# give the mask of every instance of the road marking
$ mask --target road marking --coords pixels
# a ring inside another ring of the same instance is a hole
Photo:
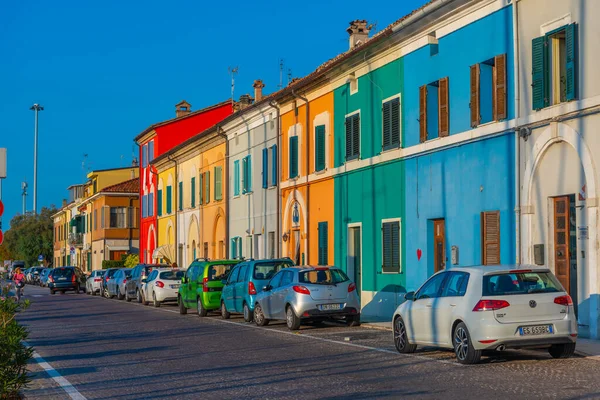
[[[33,355],[34,360],[45,370],[52,379],[60,385],[65,392],[69,395],[71,399],[76,400],[87,400],[67,379],[63,377],[49,364],[36,352],[34,350]],[[28,343],[24,342],[24,345],[29,347]]]
[[[37,297],[35,298],[43,297],[43,295],[31,295],[31,297]]]

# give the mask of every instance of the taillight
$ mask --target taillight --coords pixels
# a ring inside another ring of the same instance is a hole
[[[123,282],[123,284],[127,283],[127,279],[124,279]]]
[[[72,283],[75,283],[76,281],[76,276],[74,275],[72,275]]]
[[[572,298],[568,295],[563,295],[565,296],[560,296],[555,298],[554,301],[554,303],[565,306],[572,306],[573,304]]]
[[[161,281],[156,281],[155,284],[157,287],[162,288],[164,287],[164,283]]]
[[[310,293],[309,289],[304,286],[293,286],[293,290],[298,293],[303,294],[310,295]]]
[[[248,284],[248,292],[250,295],[254,295],[258,293],[257,292],[254,283],[250,281]]]
[[[209,291],[207,283],[208,282],[208,278],[206,277],[204,278],[203,279],[203,292],[207,292]]]
[[[350,283],[350,285],[348,287],[348,291],[349,293],[355,290],[356,289],[356,285],[354,283]]]
[[[110,278],[107,276],[105,279],[105,280],[107,283]]]
[[[496,310],[508,307],[511,305],[506,301],[504,300],[480,300],[476,305],[473,310],[474,311],[487,311]]]
[[[50,276],[49,275],[48,280],[50,283],[53,283],[53,278],[54,277]]]
[[[100,278],[94,278],[94,282],[100,282],[103,280]]]

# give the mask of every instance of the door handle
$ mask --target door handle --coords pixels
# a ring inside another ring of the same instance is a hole
[[[426,307],[432,307],[432,304],[426,304]]]
[[[457,305],[455,304],[450,304],[451,307],[455,307]]]

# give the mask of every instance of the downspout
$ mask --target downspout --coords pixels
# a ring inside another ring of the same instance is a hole
[[[309,180],[310,170],[309,161],[310,149],[309,145],[310,141],[309,128],[309,104],[307,98],[301,96],[296,93],[294,89],[292,89],[292,95],[297,98],[305,102],[306,106],[305,113],[306,117],[305,126],[306,150],[306,162],[305,160],[306,168],[306,207],[307,205],[306,214],[307,225],[306,229],[307,239],[310,234],[310,189]],[[306,252],[306,257],[305,261],[306,265],[310,265],[310,245],[307,245]]]
[[[513,41],[513,48],[514,58],[513,65],[515,101],[515,106],[514,115],[516,128],[514,133],[515,141],[515,210],[516,256],[515,260],[517,265],[521,265],[521,207],[520,158],[520,138],[519,131],[520,105],[520,88],[519,65],[519,47],[518,24],[518,0],[514,0],[512,5]]]
[[[179,200],[178,195],[179,197],[178,189],[179,185],[178,174],[178,163],[176,159],[173,159],[171,155],[168,155],[168,160],[173,162],[175,166],[175,181],[174,190],[175,196],[172,197],[177,201],[173,205],[175,211],[175,215],[174,240],[175,252],[174,257],[176,261],[175,262],[179,261],[178,266],[180,267],[181,260],[178,260],[179,251],[178,232],[178,208]]]
[[[221,126],[217,125],[217,135],[224,138],[226,146],[225,156],[224,179],[222,179],[222,182],[226,182],[226,184],[222,184],[223,196],[225,200],[225,256],[224,254],[225,259],[229,259],[229,227],[230,215],[229,209],[230,205],[229,194],[229,182],[230,182],[228,173],[229,167],[229,141],[226,134]],[[213,238],[215,240],[217,239]]]
[[[132,225],[134,224],[128,224],[130,225],[129,230],[129,249],[131,255],[132,245],[132,236],[133,230]],[[129,197],[129,205],[130,209],[133,209],[133,205],[134,197]],[[139,254],[139,243],[138,245],[138,256]],[[138,238],[138,244],[140,241],[138,236]]]
[[[282,218],[280,214],[281,208],[281,196],[280,185],[279,172],[281,167],[278,161],[277,175],[276,179],[277,201],[277,210],[276,217],[278,222],[277,225],[276,237],[277,239],[277,258],[281,258],[281,238],[282,222]],[[277,140],[277,161],[281,160],[281,157],[279,156],[280,148],[280,138],[281,128],[280,113],[280,109],[275,100],[269,102],[269,107],[275,108],[277,115],[276,142]]]

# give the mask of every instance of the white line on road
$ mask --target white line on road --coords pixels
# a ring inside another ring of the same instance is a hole
[[[34,360],[45,370],[52,379],[60,385],[65,392],[69,395],[71,399],[76,400],[87,400],[67,379],[62,376],[49,364],[36,352],[34,352],[33,355]],[[28,343],[24,342],[24,345],[29,347]]]

